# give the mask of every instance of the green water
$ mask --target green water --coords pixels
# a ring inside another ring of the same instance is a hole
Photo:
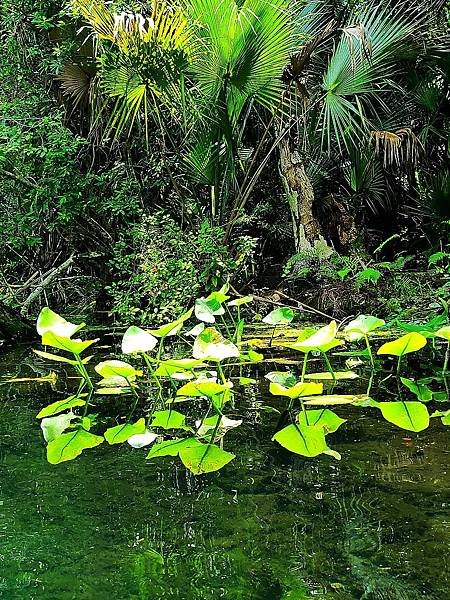
[[[303,459],[285,451],[270,441],[279,416],[255,410],[266,390],[251,391],[245,402],[244,426],[227,433],[227,447],[238,457],[220,472],[195,478],[175,458],[146,463],[144,450],[103,445],[87,452],[74,461],[54,466],[47,464],[36,413],[44,405],[56,399],[49,383],[0,386],[0,598],[36,600],[297,600],[309,598],[333,600],[448,600],[450,596],[450,470],[448,466],[450,430],[434,418],[429,429],[419,434],[410,434],[375,418],[374,411],[335,409],[342,416],[352,413],[351,419],[333,435],[332,447],[342,453],[341,463],[323,455],[314,459]],[[33,375],[33,364],[28,348],[19,348],[14,355],[2,355],[0,374]],[[266,404],[275,402],[274,397],[263,400]],[[163,565],[154,551],[164,556]]]

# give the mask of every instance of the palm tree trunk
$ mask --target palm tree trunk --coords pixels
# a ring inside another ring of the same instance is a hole
[[[319,224],[313,213],[314,193],[312,184],[305,170],[305,167],[298,153],[291,150],[287,136],[281,140],[279,147],[280,153],[280,172],[286,191],[291,212],[295,247],[297,253],[301,248],[301,240],[305,237],[310,243],[318,238],[321,232]]]

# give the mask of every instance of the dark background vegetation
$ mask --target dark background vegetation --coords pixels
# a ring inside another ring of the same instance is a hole
[[[196,297],[215,288],[229,278],[238,291],[258,290],[265,295],[276,288],[342,317],[356,306],[395,315],[424,308],[448,299],[448,231],[450,215],[450,95],[449,7],[445,2],[425,1],[419,6],[425,20],[418,24],[414,42],[396,58],[395,86],[369,82],[373,87],[370,119],[378,136],[366,131],[344,146],[335,137],[352,138],[352,131],[331,131],[332,141],[325,149],[319,132],[319,111],[309,113],[307,122],[290,114],[289,151],[299,153],[314,194],[312,209],[317,234],[300,244],[294,237],[287,190],[280,176],[279,151],[272,152],[231,232],[226,235],[229,213],[218,219],[208,210],[208,186],[190,178],[175,144],[165,143],[153,121],[146,128],[135,126],[130,135],[105,136],[107,117],[93,122],[93,109],[82,93],[96,72],[79,30],[84,21],[61,2],[48,0],[0,1],[0,206],[0,301],[31,315],[45,302],[57,309],[80,312],[98,310],[127,322],[156,322],[180,313]],[[297,74],[295,60],[285,67],[284,80],[296,88],[295,110],[323,92],[323,76],[338,39],[352,22],[349,17],[352,6],[337,1],[320,3],[321,17],[296,55],[306,60]],[[242,146],[254,150],[265,134],[270,117],[263,111],[249,113]],[[401,132],[399,149],[394,157],[386,133]],[[268,148],[276,137],[275,126],[262,145]],[[135,3],[132,8],[145,10],[145,5]],[[369,2],[355,3],[363,10]]]

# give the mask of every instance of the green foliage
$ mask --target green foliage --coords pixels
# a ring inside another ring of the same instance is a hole
[[[153,216],[145,218],[141,223],[131,228],[129,232],[122,234],[121,239],[113,248],[113,256],[110,265],[113,280],[107,288],[112,298],[112,312],[122,321],[132,320],[136,322],[160,321],[178,316],[202,291],[216,287],[218,283],[227,279],[246,267],[251,260],[254,244],[250,238],[241,239],[237,244],[235,257],[231,256],[228,248],[223,244],[223,230],[209,225],[206,220],[194,231],[184,231],[166,214],[158,213]]]
[[[128,363],[112,358],[96,364],[95,371],[102,379],[95,383],[79,354],[98,340],[81,341],[62,336],[59,332],[71,334],[84,326],[70,323],[48,308],[44,308],[38,318],[37,325],[42,334],[42,342],[71,353],[75,359],[70,362],[79,376],[79,386],[76,394],[45,407],[38,414],[47,448],[48,461],[54,464],[75,458],[85,449],[99,445],[104,439],[111,445],[127,442],[131,446],[138,449],[155,444],[146,455],[149,459],[166,456],[179,457],[182,463],[196,475],[217,471],[234,459],[235,455],[223,449],[223,436],[243,423],[243,419],[230,418],[225,412],[228,407],[236,411],[234,381],[241,387],[255,383],[254,379],[242,376],[242,365],[262,361],[264,357],[245,347],[246,341],[233,342],[214,327],[204,328],[197,334],[193,344],[186,343],[181,330],[195,314],[192,308],[176,320],[151,331],[159,336],[161,340],[155,357],[148,354],[155,350],[154,338],[146,331],[135,327],[127,328],[122,343],[133,359],[143,359],[146,373]],[[333,393],[334,386],[354,379],[359,375],[351,370],[335,372],[326,353],[344,343],[336,338],[339,330],[335,320],[317,330],[304,329],[295,343],[279,345],[305,353],[300,379],[290,371],[275,371],[267,374],[270,394],[286,398],[288,404],[284,426],[274,434],[272,439],[291,452],[307,457],[314,457],[325,454],[339,460],[341,455],[328,447],[325,436],[336,431],[346,421],[327,407],[345,405],[363,408],[378,408],[385,419],[403,429],[419,432],[428,427],[430,415],[424,403],[437,399],[443,392],[435,392],[427,385],[432,382],[443,380],[446,387],[446,367],[448,359],[448,326],[440,327],[434,335],[437,340],[442,339],[447,342],[444,368],[441,376],[416,381],[401,376],[398,381],[417,397],[417,401],[404,401],[399,385],[399,401],[379,402],[368,396],[378,367],[369,348],[371,373],[366,394]],[[97,415],[88,413],[95,393],[117,395],[126,393],[134,399],[121,423],[107,427],[102,436],[91,434],[90,429],[97,426]],[[401,337],[385,343],[378,349],[378,353],[399,356],[398,373],[402,356],[422,350],[428,339],[414,330]],[[360,315],[347,326],[345,332],[347,340],[358,342],[385,324],[384,320],[368,315]],[[167,336],[177,339],[177,349],[188,354],[185,358],[161,359],[162,343]],[[329,372],[311,373],[305,382],[308,356],[316,351],[321,353]],[[209,295],[219,302],[230,301],[227,285]],[[238,320],[233,335],[228,325],[223,323],[228,335],[234,340],[243,320]],[[172,403],[184,403],[189,409],[183,413],[172,408]],[[287,307],[281,307],[275,317],[290,318]],[[447,424],[447,412],[439,411],[432,415],[442,417],[443,425]],[[239,377],[233,376],[233,367],[239,367]],[[60,357],[46,354],[46,358],[58,361]],[[328,382],[331,378],[333,385],[327,394]],[[137,410],[145,414],[136,420]]]

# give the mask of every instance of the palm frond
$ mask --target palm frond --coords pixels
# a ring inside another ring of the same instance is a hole
[[[73,107],[76,108],[89,102],[91,82],[91,78],[89,74],[77,64],[72,63],[64,66],[56,78],[56,80],[61,82],[61,90],[64,95],[71,98],[73,103]]]
[[[352,24],[343,30],[340,40],[332,55],[323,78],[324,100],[322,116],[322,139],[330,148],[332,131],[338,148],[349,147],[350,138],[359,139],[370,131],[370,120],[367,115],[367,104],[371,102],[372,97],[385,88],[389,79],[393,79],[398,69],[398,62],[411,52],[414,34],[420,26],[424,18],[417,10],[409,8],[407,2],[400,2],[392,9],[386,4],[372,3],[352,16]]]
[[[379,161],[372,155],[362,152],[351,152],[349,162],[344,169],[344,176],[351,195],[359,199],[373,214],[377,214],[381,211],[390,210],[392,206],[390,189],[383,169]]]
[[[274,110],[278,103],[281,95],[281,78],[284,67],[288,60],[293,42],[289,3],[285,0],[247,0],[239,5],[233,0],[189,0],[187,7],[191,19],[196,25],[197,48],[192,57],[192,67],[193,77],[204,95],[210,98],[212,103],[225,92],[227,105],[231,121],[235,122],[239,116],[245,103],[251,98],[268,109]]]
[[[407,128],[403,128],[393,132],[389,131],[371,131],[371,140],[374,142],[376,154],[383,158],[383,163],[384,167],[394,165],[398,166],[407,165],[416,165],[420,154],[424,151],[423,145],[411,129]]]
[[[146,16],[140,13],[123,12],[119,14],[111,13],[105,3],[98,0],[75,0],[75,6],[91,26],[93,33],[110,44],[103,47],[98,58],[98,66],[102,88],[107,97],[116,100],[107,129],[107,134],[113,131],[115,136],[125,131],[129,133],[140,115],[142,115],[148,141],[148,120],[151,116],[161,125],[160,112],[166,110],[171,117],[178,119],[178,108],[182,104],[183,86],[182,80],[189,58],[190,33],[184,13],[179,9],[174,9],[163,3],[150,15]]]

